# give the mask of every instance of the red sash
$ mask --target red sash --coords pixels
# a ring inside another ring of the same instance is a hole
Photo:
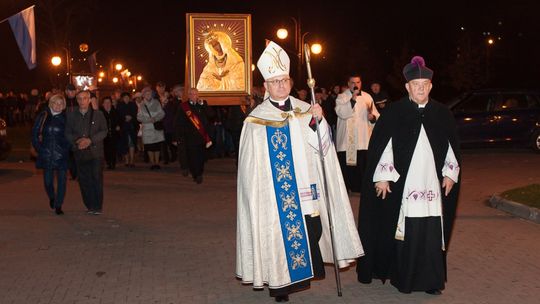
[[[187,102],[183,102],[180,104],[182,108],[193,125],[204,139],[206,144],[207,144],[212,141],[211,140],[200,120],[197,115],[193,112],[189,106],[189,102],[185,101]]]

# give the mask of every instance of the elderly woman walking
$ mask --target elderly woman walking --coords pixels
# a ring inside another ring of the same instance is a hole
[[[38,154],[36,164],[36,168],[43,169],[43,173],[45,189],[49,199],[49,207],[54,210],[57,215],[63,215],[62,206],[66,189],[66,172],[68,168],[68,159],[70,144],[64,135],[66,119],[66,115],[63,111],[66,106],[65,98],[61,95],[55,95],[50,98],[48,108],[39,114],[32,129],[32,144]],[[54,186],[54,180],[56,172],[57,183],[56,192]]]
[[[160,169],[159,163],[159,159],[162,142],[164,141],[164,134],[162,121],[165,115],[160,103],[158,100],[152,97],[152,90],[148,87],[142,89],[143,101],[138,110],[137,118],[142,124],[142,138],[145,150],[148,154],[151,165],[150,170]]]

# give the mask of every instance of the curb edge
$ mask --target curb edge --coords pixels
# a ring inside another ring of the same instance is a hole
[[[532,207],[527,206],[523,204],[508,200],[494,194],[489,200],[489,203],[491,207],[501,210],[514,215],[521,218],[540,224],[540,209]]]

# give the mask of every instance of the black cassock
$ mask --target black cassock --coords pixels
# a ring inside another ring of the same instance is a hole
[[[459,163],[460,161],[458,143],[453,115],[444,105],[430,98],[424,109],[419,109],[416,103],[406,97],[388,106],[376,124],[369,143],[367,165],[361,195],[359,213],[359,233],[366,255],[358,259],[357,267],[358,281],[369,284],[373,278],[384,280],[389,279],[401,292],[422,291],[434,289],[443,289],[446,278],[446,252],[442,250],[441,217],[432,217],[405,218],[406,235],[403,241],[396,240],[395,236],[402,200],[405,182],[413,154],[423,125],[432,150],[440,186],[443,180],[442,171],[450,144]],[[373,181],[374,173],[383,152],[390,139],[392,139],[394,162],[394,167],[401,175],[396,183],[390,182],[391,193],[387,194],[386,199],[377,198]],[[445,190],[441,188],[442,209],[444,222],[444,237],[447,250],[455,216],[460,183],[456,183],[447,197],[443,194]]]

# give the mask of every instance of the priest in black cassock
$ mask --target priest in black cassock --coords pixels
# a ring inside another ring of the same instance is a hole
[[[426,67],[422,57],[417,56],[403,68],[408,96],[390,105],[377,122],[369,143],[367,167],[362,190],[359,213],[359,232],[366,254],[358,260],[357,268],[358,280],[363,283],[371,283],[373,278],[380,279],[384,282],[388,279],[401,292],[425,291],[430,294],[439,295],[444,287],[446,279],[446,254],[455,216],[459,188],[460,162],[455,123],[452,113],[442,104],[429,97],[432,84],[433,71]]]

